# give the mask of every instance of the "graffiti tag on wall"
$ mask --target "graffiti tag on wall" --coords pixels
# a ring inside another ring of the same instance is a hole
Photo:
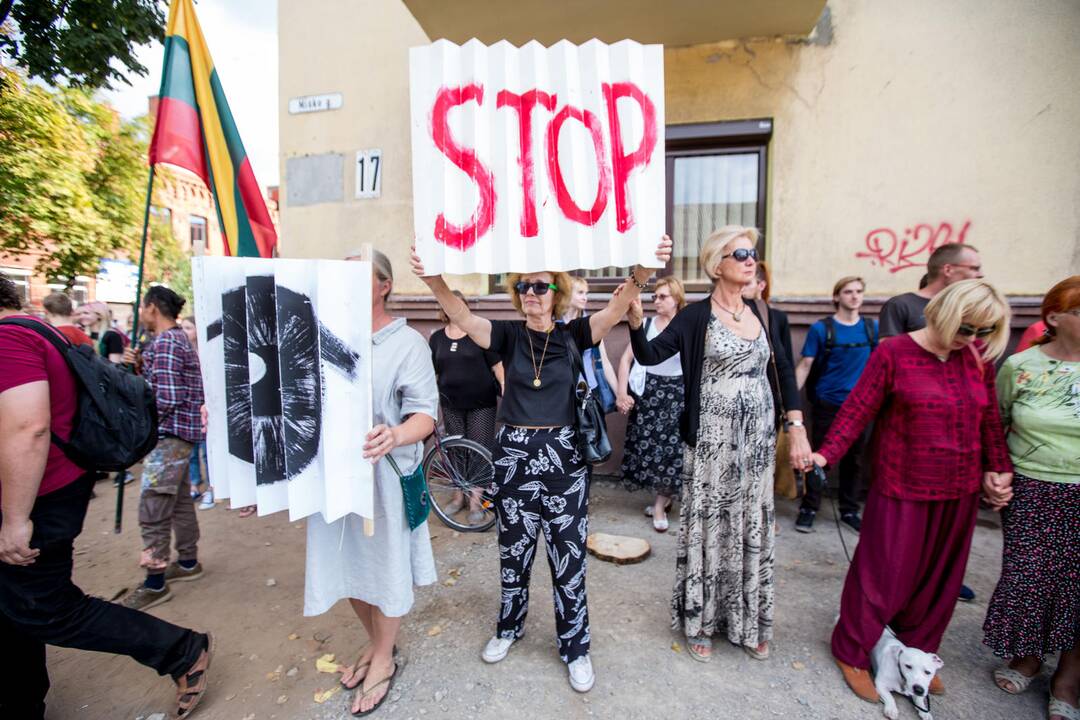
[[[866,250],[855,252],[855,258],[869,259],[872,265],[888,268],[890,273],[894,273],[912,268],[920,268],[925,267],[930,256],[936,248],[948,243],[964,243],[971,224],[971,220],[965,220],[962,225],[956,226],[947,222],[941,222],[937,225],[922,223],[906,228],[900,233],[889,228],[876,228],[867,233],[864,240]]]

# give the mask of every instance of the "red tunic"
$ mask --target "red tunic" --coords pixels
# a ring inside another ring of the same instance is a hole
[[[908,334],[885,339],[875,351],[837,416],[819,452],[831,464],[838,463],[854,440],[871,421],[875,422],[872,444],[873,490],[897,499],[926,501],[955,499],[979,491],[983,471],[1012,472],[995,392],[995,370],[990,362],[979,363],[973,351],[953,351],[944,363],[917,344]]]

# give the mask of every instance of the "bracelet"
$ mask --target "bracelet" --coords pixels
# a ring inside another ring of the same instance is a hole
[[[784,429],[786,433],[792,427],[804,428],[805,426],[802,420],[792,420],[784,422]]]
[[[639,291],[645,291],[648,287],[648,280],[644,283],[638,283],[632,270],[627,279],[635,285]]]

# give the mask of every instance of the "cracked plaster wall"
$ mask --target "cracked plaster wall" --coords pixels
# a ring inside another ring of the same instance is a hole
[[[775,121],[769,156],[767,227],[776,295],[789,296],[826,295],[835,276],[856,273],[866,276],[872,296],[914,290],[923,269],[916,267],[890,272],[901,251],[871,259],[866,237],[875,229],[891,229],[900,245],[906,228],[914,229],[920,241],[949,234],[939,224],[950,223],[954,239],[969,221],[964,240],[981,248],[986,275],[1009,294],[1038,295],[1063,275],[1080,273],[1080,100],[1075,73],[1080,67],[1080,2],[1052,0],[1029,6],[1001,0],[874,2],[867,0],[829,0],[831,42],[771,39],[669,49],[665,52],[667,120],[670,124],[770,117]],[[908,244],[911,263],[926,259]]]

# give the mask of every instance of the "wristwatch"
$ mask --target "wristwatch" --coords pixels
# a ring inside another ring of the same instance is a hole
[[[801,428],[805,428],[804,422],[801,420],[791,420],[784,422],[784,431],[788,432],[790,428],[795,427]]]

